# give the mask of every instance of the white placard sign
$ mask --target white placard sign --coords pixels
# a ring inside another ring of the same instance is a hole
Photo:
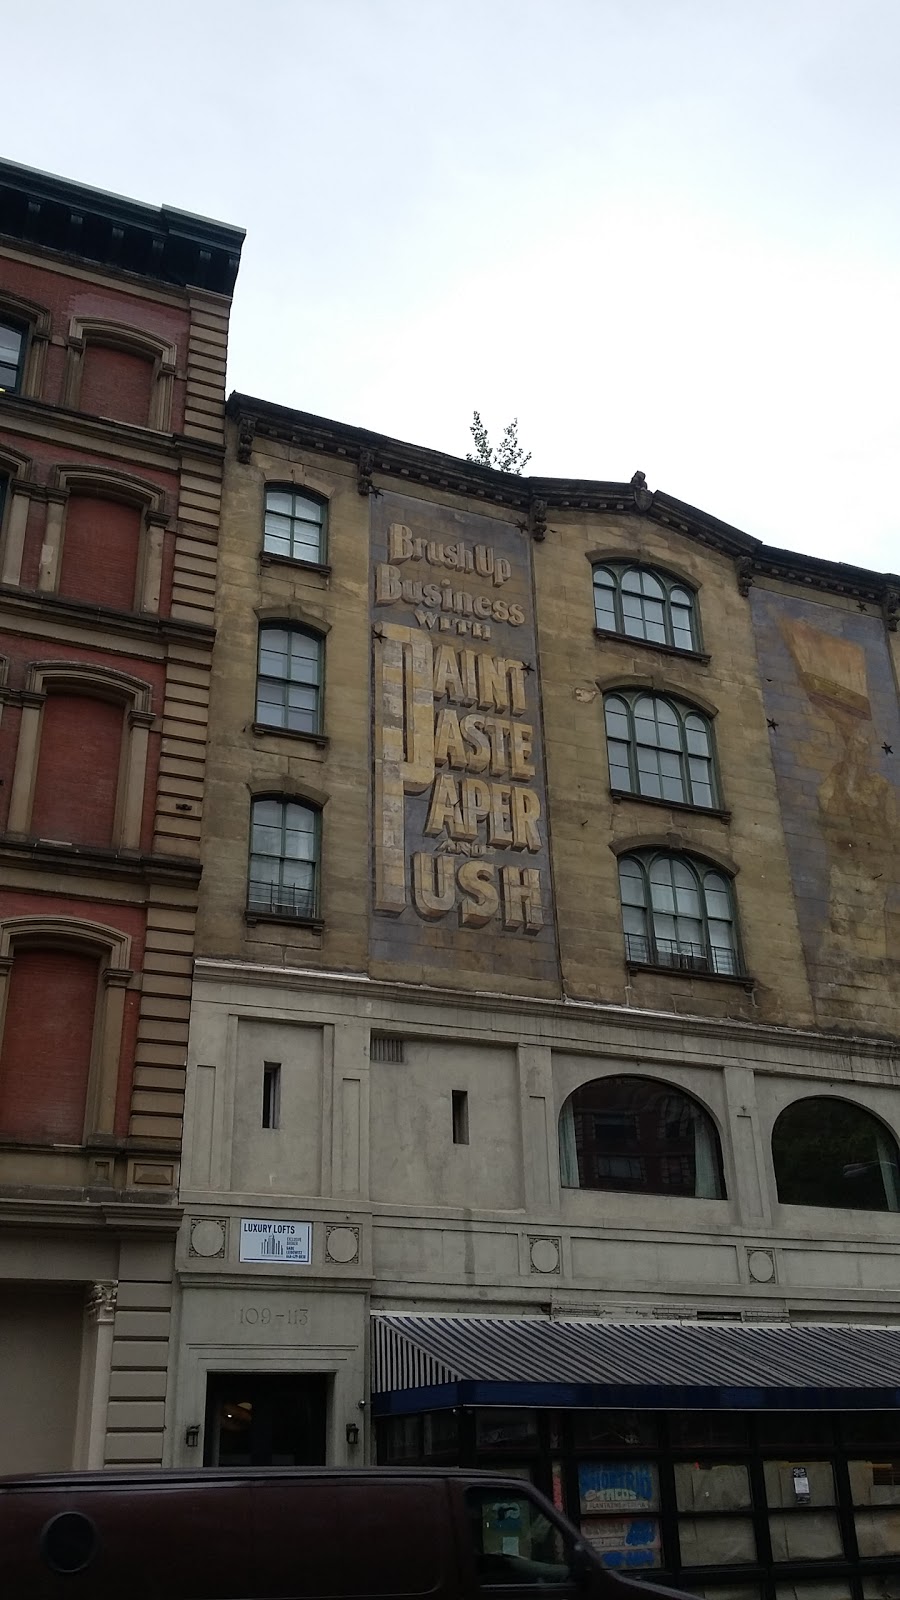
[[[308,1222],[242,1218],[240,1237],[240,1262],[286,1263],[307,1265],[311,1263],[311,1242],[312,1224]]]

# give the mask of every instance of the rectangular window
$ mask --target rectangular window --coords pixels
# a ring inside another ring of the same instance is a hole
[[[260,629],[257,692],[256,720],[258,724],[290,732],[317,733],[321,731],[322,639],[305,629],[266,625]]]
[[[453,1090],[452,1095],[452,1127],[453,1143],[460,1145],[469,1145],[469,1129],[468,1096],[467,1091]]]
[[[25,340],[22,329],[0,322],[0,392],[15,393],[20,388]]]
[[[323,564],[325,555],[325,503],[310,495],[301,493],[289,486],[267,488],[265,499],[264,546],[265,553],[310,564]]]
[[[262,1127],[268,1129],[277,1129],[280,1125],[280,1089],[281,1067],[280,1063],[266,1062],[263,1067],[262,1104]]]
[[[319,815],[312,807],[273,798],[254,800],[252,808],[248,913],[303,919],[316,917],[318,905]]]

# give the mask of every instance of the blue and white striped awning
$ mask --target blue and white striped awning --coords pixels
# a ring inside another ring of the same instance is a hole
[[[584,1318],[502,1317],[423,1314],[397,1315],[373,1312],[373,1394],[376,1413],[393,1414],[462,1405],[490,1405],[720,1409],[900,1409],[900,1327],[823,1324],[616,1323]]]

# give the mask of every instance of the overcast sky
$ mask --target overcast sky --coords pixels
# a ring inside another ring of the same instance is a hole
[[[898,451],[900,432],[899,0],[240,0],[35,0],[4,15],[4,132],[8,157],[151,203],[165,202],[248,228],[232,323],[230,384],[249,393],[462,455],[475,406],[494,436],[517,414],[521,441],[534,453],[528,472],[624,480],[640,467],[650,483],[773,544],[883,569],[900,570]]]

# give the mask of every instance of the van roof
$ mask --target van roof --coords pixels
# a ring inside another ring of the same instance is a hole
[[[387,1481],[456,1478],[519,1481],[504,1472],[435,1467],[411,1467],[407,1468],[374,1466],[354,1468],[313,1467],[253,1468],[208,1467],[191,1469],[137,1468],[0,1476],[0,1493],[20,1489],[67,1488],[112,1488],[135,1484],[160,1484],[288,1480],[309,1481],[357,1479]]]

